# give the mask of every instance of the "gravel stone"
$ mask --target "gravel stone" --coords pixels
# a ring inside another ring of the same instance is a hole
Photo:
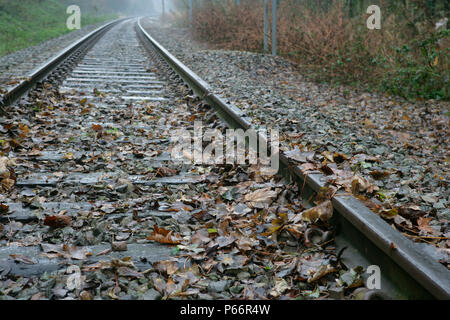
[[[188,29],[169,25],[161,27],[147,19],[144,24],[150,34],[181,61],[208,83],[216,94],[238,107],[250,117],[255,126],[278,128],[281,133],[281,151],[293,150],[293,145],[306,152],[314,151],[318,154],[340,152],[353,159],[362,153],[377,161],[362,160],[335,164],[337,168],[361,175],[373,185],[378,186],[385,205],[401,207],[416,206],[438,221],[445,233],[449,231],[448,216],[442,213],[449,208],[450,190],[448,186],[450,179],[449,164],[449,103],[435,100],[410,102],[401,98],[375,93],[370,93],[344,86],[339,87],[308,81],[303,74],[302,67],[280,57],[256,53],[215,49],[212,45],[193,40]],[[370,175],[375,171],[388,172],[387,176],[377,180]],[[434,193],[432,199],[427,195]]]
[[[220,280],[222,281],[214,281],[209,283],[208,288],[208,292],[215,293],[222,293],[227,289],[229,285],[229,281],[225,280]]]
[[[154,289],[151,289],[147,291],[147,292],[140,296],[139,300],[160,300],[162,296],[161,295],[159,292]]]

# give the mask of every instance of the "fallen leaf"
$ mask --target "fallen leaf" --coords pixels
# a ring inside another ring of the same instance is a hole
[[[418,217],[417,223],[419,230],[432,234],[434,233],[434,231],[429,224],[432,219],[433,218],[428,218],[420,217],[419,219]]]
[[[113,251],[127,251],[127,242],[125,241],[113,241],[111,245],[112,252]]]
[[[329,264],[328,265],[324,265],[320,266],[318,270],[317,270],[308,278],[307,282],[310,283],[314,282],[318,280],[331,273],[336,272],[336,269]]]
[[[386,171],[382,171],[376,170],[375,171],[371,171],[370,174],[375,180],[381,180],[389,177],[390,175],[390,173]]]
[[[333,154],[333,161],[337,163],[341,163],[349,159],[349,157],[344,154],[340,153],[337,153],[337,152]]]
[[[154,229],[149,237],[145,238],[148,240],[152,240],[160,243],[167,244],[180,244],[181,242],[179,235],[173,235],[173,231],[165,230],[167,229],[160,228],[156,225],[154,225]]]
[[[63,228],[67,226],[70,226],[72,222],[70,217],[68,216],[63,216],[57,215],[59,216],[47,216],[44,221],[44,225],[49,226],[53,228]]]
[[[103,125],[97,124],[92,124],[92,129],[95,131],[101,131],[103,129],[102,126]]]
[[[8,213],[9,211],[9,206],[5,204],[0,204],[0,214]]]
[[[299,162],[304,162],[302,163],[308,162],[313,160],[315,153],[316,152],[303,152],[297,148],[294,149],[286,152],[285,151],[285,155],[289,158]]]
[[[245,201],[249,203],[249,205],[255,208],[263,208],[269,205],[278,194],[278,192],[276,191],[271,191],[271,188],[266,188],[262,189],[259,189],[253,192],[246,195],[245,196]]]
[[[275,285],[274,288],[268,294],[274,298],[276,298],[280,296],[286,291],[289,289],[290,289],[290,287],[286,280],[282,279],[278,279],[275,281]]]
[[[86,248],[84,247],[78,248],[78,247],[65,244],[62,247],[62,249],[66,258],[69,258],[77,260],[83,260],[87,259],[88,255],[90,255],[86,250]]]
[[[370,184],[368,181],[361,177],[357,175],[355,175],[352,180],[351,185],[351,190],[353,194],[357,195],[361,193],[366,191],[370,186]]]
[[[11,257],[17,262],[21,262],[27,264],[35,264],[37,263],[33,260],[25,256],[16,254],[10,254]]]
[[[328,200],[317,206],[307,210],[302,213],[302,219],[305,221],[314,223],[318,221],[319,219],[324,222],[326,222],[332,217],[333,213],[333,209],[332,202]]]
[[[171,275],[178,271],[179,268],[176,262],[174,261],[160,261],[153,264],[153,268],[158,271],[162,273],[164,273],[170,276]]]
[[[69,160],[73,160],[74,158],[74,154],[71,152],[66,153],[63,157],[63,159]]]

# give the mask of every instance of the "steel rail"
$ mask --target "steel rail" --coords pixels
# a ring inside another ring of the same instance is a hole
[[[394,299],[450,299],[450,271],[425,253],[413,242],[391,227],[381,218],[351,195],[343,193],[337,193],[332,200],[334,215],[333,221],[337,230],[335,238],[336,246],[343,249],[342,260],[348,267],[378,265],[381,270],[381,289]],[[152,37],[143,27],[140,18],[135,29],[147,50],[155,50],[159,55],[187,84],[197,95],[216,110],[221,119],[225,121],[229,127],[245,129],[253,128],[249,117],[237,107],[226,102],[216,94],[208,84],[175,57]],[[300,183],[306,182],[302,197],[308,199],[326,185],[321,173],[305,175],[298,166],[292,165],[286,156],[280,152],[280,174],[287,176]]]
[[[88,46],[94,43],[106,32],[116,24],[124,20],[125,19],[118,19],[107,23],[91,32],[62,50],[54,56],[33,70],[21,81],[0,98],[0,113],[5,113],[4,107],[12,104],[34,87],[34,85],[51,73],[75,52],[84,46]]]

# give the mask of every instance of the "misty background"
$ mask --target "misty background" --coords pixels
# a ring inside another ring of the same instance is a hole
[[[63,0],[66,5],[74,4],[79,5],[82,11],[102,14],[115,13],[123,15],[143,16],[146,15],[160,15],[162,11],[162,0]],[[183,6],[186,1],[174,0],[165,0],[165,8],[166,12],[174,11],[178,8]]]

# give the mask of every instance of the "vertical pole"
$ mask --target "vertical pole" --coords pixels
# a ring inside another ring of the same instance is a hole
[[[272,0],[272,55],[276,56],[277,54],[277,0]]]
[[[268,20],[269,8],[269,0],[264,0],[264,52],[268,53],[268,40],[269,24]]]
[[[188,2],[189,8],[189,21],[192,25],[193,13],[193,5],[192,0],[189,0],[189,4]]]
[[[165,20],[165,0],[161,0],[162,4],[162,17],[164,23]]]

